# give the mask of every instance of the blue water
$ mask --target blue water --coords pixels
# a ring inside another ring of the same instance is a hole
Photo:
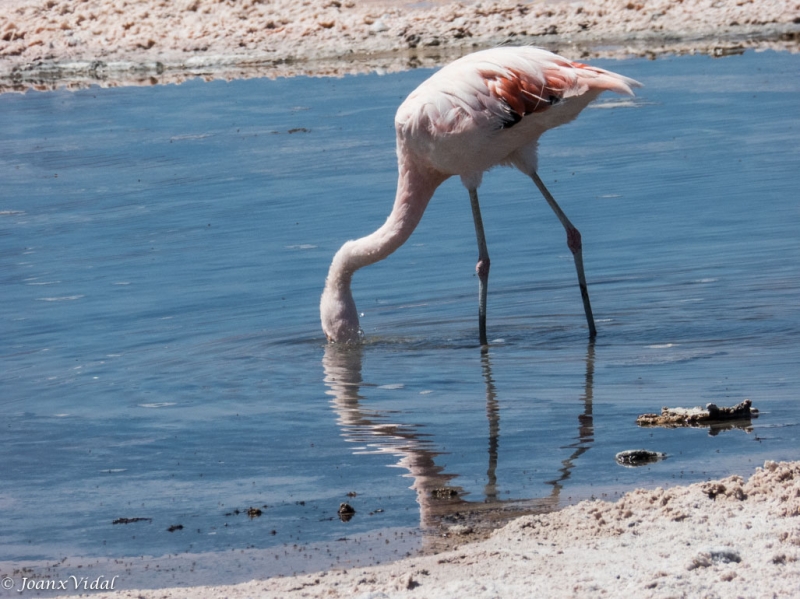
[[[748,475],[766,459],[800,459],[800,202],[800,55],[751,52],[718,60],[702,56],[597,63],[646,83],[634,101],[607,96],[570,125],[549,133],[541,141],[540,175],[583,235],[586,272],[600,336],[590,345],[572,262],[559,224],[528,178],[505,168],[487,174],[480,192],[491,260],[488,354],[477,345],[477,252],[467,193],[456,179],[441,186],[413,238],[392,257],[357,274],[353,284],[368,342],[358,350],[327,348],[318,323],[318,300],[330,259],[343,241],[372,232],[388,215],[397,182],[392,118],[398,104],[430,71],[333,79],[240,80],[0,96],[0,469],[0,572],[16,563],[268,550],[395,529],[419,535],[455,510],[479,510],[487,502],[511,513],[552,508],[589,497],[612,498],[635,487],[685,483],[734,473]],[[749,430],[638,429],[635,416],[667,406],[732,405],[748,397],[762,413]],[[641,447],[668,453],[669,459],[638,470],[619,467],[616,452]],[[278,559],[256,561],[248,576],[267,577],[280,572]],[[460,499],[435,502],[432,489],[455,488]],[[357,510],[346,524],[335,513],[343,501]],[[116,587],[147,584],[131,574]],[[240,512],[250,506],[263,509],[257,519]],[[130,524],[111,524],[117,518],[149,518]],[[237,580],[217,569],[216,582]],[[199,580],[188,568],[181,583]]]

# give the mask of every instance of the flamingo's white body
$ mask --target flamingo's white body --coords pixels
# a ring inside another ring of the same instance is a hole
[[[361,338],[357,309],[350,289],[352,276],[356,270],[385,258],[402,245],[415,229],[437,187],[449,177],[458,175],[469,191],[479,246],[479,322],[481,343],[486,344],[485,313],[489,263],[477,195],[483,172],[497,165],[514,166],[532,178],[567,231],[568,244],[575,258],[590,334],[596,334],[583,272],[580,234],[562,212],[537,175],[537,149],[539,137],[547,130],[571,121],[604,90],[631,95],[638,82],[611,72],[573,62],[544,50],[530,47],[504,47],[470,54],[442,68],[411,93],[398,109],[395,121],[399,176],[395,204],[385,223],[370,235],[344,244],[333,258],[320,304],[322,328],[331,342],[355,342]]]

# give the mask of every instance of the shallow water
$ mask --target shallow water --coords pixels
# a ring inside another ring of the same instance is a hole
[[[427,543],[422,528],[491,506],[513,513],[551,509],[587,497],[615,497],[626,490],[751,472],[766,459],[799,459],[800,265],[800,104],[800,55],[750,52],[718,61],[704,56],[598,63],[646,83],[634,101],[608,97],[541,141],[540,175],[583,234],[586,269],[600,336],[590,345],[571,259],[561,228],[528,179],[511,170],[494,170],[484,178],[481,196],[492,267],[489,294],[489,352],[477,346],[475,244],[467,194],[456,180],[443,184],[410,242],[387,260],[358,273],[353,284],[368,342],[360,349],[327,348],[318,323],[318,299],[331,256],[343,241],[371,232],[389,214],[396,178],[392,119],[396,106],[430,71],[330,79],[254,80],[0,96],[0,319],[4,344],[0,355],[1,573],[13,562],[47,563],[79,557],[110,577],[114,558],[154,556],[149,566],[173,563],[172,574],[153,575],[127,561],[115,588],[204,581],[229,582],[316,567],[372,552],[366,561],[399,555]],[[732,405],[746,398],[762,411],[749,430],[645,429],[635,426],[636,415],[669,406]],[[615,453],[640,446],[669,454],[667,460],[635,470],[616,465]],[[351,503],[357,515],[345,524],[336,514],[340,502]],[[458,499],[435,499],[432,490],[456,488]],[[227,566],[234,549],[247,563]],[[247,507],[260,507],[262,516],[248,519]],[[371,539],[354,548],[342,539]],[[118,518],[149,519],[113,525]]]

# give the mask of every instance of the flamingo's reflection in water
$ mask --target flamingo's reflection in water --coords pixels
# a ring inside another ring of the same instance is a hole
[[[487,348],[482,349],[481,363],[486,392],[486,411],[488,423],[488,464],[483,498],[469,501],[464,498],[461,488],[450,484],[459,474],[447,472],[435,462],[438,453],[430,435],[419,433],[419,425],[391,423],[381,411],[370,408],[361,393],[362,387],[371,386],[362,381],[362,363],[364,352],[369,350],[361,345],[327,345],[323,359],[325,382],[344,437],[348,440],[371,449],[399,457],[397,465],[408,470],[420,509],[420,525],[428,543],[438,543],[453,524],[460,523],[479,534],[492,529],[513,517],[550,511],[558,507],[560,493],[578,458],[592,446],[594,432],[592,410],[594,359],[594,342],[590,341],[587,348],[584,392],[581,397],[583,409],[578,416],[578,433],[573,444],[566,446],[574,451],[563,461],[557,477],[547,482],[551,489],[548,495],[536,498],[498,499],[497,469],[500,445],[500,405],[492,372],[491,355]]]

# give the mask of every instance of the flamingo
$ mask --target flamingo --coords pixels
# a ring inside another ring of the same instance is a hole
[[[363,335],[351,289],[352,276],[357,270],[386,258],[406,242],[417,226],[436,188],[451,176],[459,176],[469,195],[478,245],[477,273],[479,281],[479,336],[481,346],[487,345],[486,308],[490,262],[477,193],[484,172],[497,165],[513,166],[531,178],[565,229],[568,245],[575,262],[590,338],[594,338],[596,333],[583,266],[581,235],[556,202],[537,173],[538,140],[545,131],[572,121],[587,105],[605,90],[633,96],[632,88],[642,86],[637,81],[609,71],[572,61],[542,49],[531,47],[501,47],[468,54],[442,68],[416,88],[399,107],[395,117],[396,141],[399,174],[396,196],[392,210],[384,224],[368,236],[345,242],[332,259],[320,304],[322,328],[330,343],[358,343]]]

